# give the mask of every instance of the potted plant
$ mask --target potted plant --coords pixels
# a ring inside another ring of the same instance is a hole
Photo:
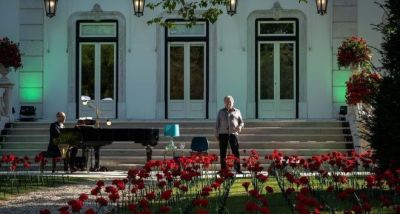
[[[10,68],[12,67],[16,70],[22,66],[21,61],[21,56],[19,48],[17,44],[13,42],[9,39],[9,38],[5,37],[4,38],[0,38],[0,73],[2,76],[0,80],[2,82],[8,82],[8,78],[6,76],[9,72]]]
[[[346,103],[349,105],[355,105],[359,103],[370,104],[373,97],[378,91],[379,84],[382,78],[381,75],[376,72],[372,72],[368,69],[364,69],[359,73],[354,73],[346,83]]]
[[[340,47],[338,48],[337,59],[339,67],[349,67],[353,69],[354,70],[359,70],[360,68],[369,67],[371,62],[371,50],[369,49],[365,39],[358,37],[352,36],[343,41]]]

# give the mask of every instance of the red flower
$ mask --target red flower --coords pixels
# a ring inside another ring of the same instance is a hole
[[[145,197],[146,197],[146,199],[150,201],[155,199],[156,197],[156,196],[154,191],[147,193]]]
[[[268,186],[265,187],[265,188],[268,193],[273,193],[274,191],[272,187]]]
[[[135,204],[133,203],[128,205],[128,210],[133,213],[135,213],[137,210],[137,208]]]
[[[206,198],[202,199],[204,198],[197,198],[193,200],[193,203],[195,206],[206,207],[208,206],[209,202]]]
[[[162,213],[167,213],[171,211],[171,207],[170,207],[166,205],[162,205],[159,210],[161,214]]]
[[[111,183],[114,185],[119,189],[117,190],[125,190],[125,185],[124,181],[117,179],[116,179]]]
[[[256,198],[260,195],[259,194],[258,190],[254,189],[253,189],[249,191],[248,191],[250,195],[251,196]]]
[[[105,192],[113,194],[114,192],[114,194],[118,192],[118,190],[113,186],[107,186],[106,185]]]
[[[289,195],[295,191],[295,189],[293,188],[287,188],[286,190],[286,194]]]
[[[117,201],[120,197],[118,193],[113,193],[109,195],[109,199],[114,202],[116,202],[116,199]]]
[[[356,212],[354,213],[357,214],[362,214],[362,207],[358,205],[354,205],[352,208],[352,211]]]
[[[72,212],[78,212],[82,209],[83,205],[83,201],[77,200],[71,200],[67,203],[71,206]]]
[[[304,176],[300,178],[300,183],[303,185],[307,185],[309,181],[307,177]]]
[[[334,187],[335,186],[331,185],[327,187],[327,192],[333,192],[334,191]]]
[[[17,44],[16,44],[8,39],[10,38],[4,37],[6,38],[0,38],[0,64],[3,64],[5,68],[13,67],[16,69],[22,66],[21,63],[21,55]]]
[[[203,208],[199,209],[196,211],[196,214],[208,214],[209,213],[208,210],[207,210]]]
[[[97,196],[100,192],[101,188],[98,186],[96,187],[95,188],[91,190],[91,195]]]
[[[260,213],[265,214],[270,214],[271,213],[268,207],[260,207],[259,210]]]
[[[259,209],[258,205],[254,202],[250,201],[248,201],[245,206],[246,211],[251,212],[249,213],[257,212],[258,208]]]
[[[243,182],[242,185],[245,189],[247,193],[248,189],[248,188],[250,184],[250,182]]]
[[[97,181],[96,185],[99,187],[101,187],[105,185],[104,181],[102,180],[98,180],[100,181]]]
[[[165,200],[169,200],[171,198],[172,194],[172,190],[167,190],[163,192],[162,191],[161,197],[160,195],[161,199]]]
[[[81,193],[79,197],[79,200],[84,202],[84,201],[88,200],[88,195],[84,193]]]
[[[40,209],[40,214],[51,214],[50,210],[46,209],[42,209],[41,211]]]
[[[86,210],[85,213],[86,214],[96,214],[96,211],[92,208],[90,208]]]
[[[104,198],[102,197],[100,197],[96,199],[96,203],[100,204],[98,205],[101,206],[107,206],[108,205],[108,201]]]
[[[140,200],[139,203],[142,208],[149,208],[149,202],[145,199],[144,198]]]
[[[188,191],[188,187],[184,185],[182,185],[178,188],[183,192],[187,192]]]
[[[158,184],[159,187],[162,188],[166,186],[167,185],[166,181],[160,181]]]

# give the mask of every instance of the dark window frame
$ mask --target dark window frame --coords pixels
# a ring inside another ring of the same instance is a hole
[[[164,58],[165,75],[164,82],[164,91],[165,113],[165,119],[168,119],[168,98],[169,90],[168,86],[169,86],[168,78],[169,73],[168,72],[168,62],[169,50],[168,46],[169,42],[206,42],[206,51],[205,49],[206,57],[206,70],[205,75],[206,84],[205,88],[206,92],[205,95],[206,111],[206,115],[205,119],[209,119],[209,110],[208,106],[209,100],[209,47],[209,22],[204,19],[200,19],[196,22],[204,22],[206,26],[206,35],[201,37],[202,36],[176,36],[176,37],[168,35],[168,28],[164,28],[164,34],[165,38],[164,45],[165,43]],[[168,19],[167,22],[187,22],[186,20],[180,19]]]
[[[118,76],[119,72],[119,62],[118,64],[119,56],[119,44],[118,40],[119,36],[119,22],[116,20],[112,20],[106,19],[98,21],[90,20],[78,20],[76,23],[76,55],[75,53],[76,59],[76,87],[76,118],[79,118],[79,111],[80,111],[79,107],[81,102],[79,93],[80,89],[79,69],[80,56],[79,51],[80,43],[85,42],[115,42],[116,44],[116,71],[115,96],[115,117],[118,118],[118,106],[119,80]],[[116,23],[116,37],[80,37],[80,23]]]
[[[295,77],[295,87],[296,91],[295,98],[296,111],[295,116],[296,120],[299,116],[299,20],[296,18],[282,18],[277,20],[270,18],[260,18],[255,20],[255,79],[255,111],[256,119],[259,119],[259,115],[258,111],[259,107],[258,96],[259,96],[258,91],[259,84],[258,73],[259,75],[258,68],[258,43],[261,41],[295,41],[295,45],[296,49],[295,54],[296,59],[295,70],[296,68]],[[273,36],[267,35],[269,36],[259,36],[259,23],[264,21],[278,22],[281,21],[295,21],[295,35],[281,35]]]

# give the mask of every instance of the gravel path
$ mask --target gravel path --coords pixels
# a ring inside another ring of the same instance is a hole
[[[28,193],[24,195],[17,196],[7,201],[0,201],[0,214],[38,214],[41,209],[45,208],[49,209],[53,213],[58,213],[58,208],[64,205],[66,205],[69,200],[78,198],[80,193],[85,193],[90,194],[90,190],[95,186],[95,181],[86,181],[85,183],[79,184],[68,185],[50,188],[44,188],[38,191]]]

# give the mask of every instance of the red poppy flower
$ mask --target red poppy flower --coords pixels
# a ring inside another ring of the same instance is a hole
[[[304,176],[300,178],[300,183],[303,185],[307,185],[309,181],[307,177]]]
[[[250,182],[243,182],[242,185],[245,189],[247,193],[248,189],[248,188],[250,184]]]
[[[183,192],[187,192],[188,191],[188,187],[184,185],[182,185],[178,188]]]
[[[133,213],[135,213],[137,210],[136,204],[133,203],[128,205],[128,210]]]
[[[116,199],[117,201],[120,197],[118,193],[117,191],[117,193],[113,193],[109,195],[109,199],[114,202],[116,202]]]
[[[260,195],[259,194],[258,190],[254,189],[253,189],[249,191],[248,191],[250,195],[251,196],[256,198]]]
[[[102,180],[98,180],[100,181],[97,181],[96,185],[99,187],[101,187],[105,185],[104,181]]]
[[[196,211],[196,214],[208,214],[209,213],[208,210],[207,210],[203,208],[199,209]]]
[[[145,199],[144,198],[140,200],[139,203],[142,208],[149,208],[149,202]]]
[[[166,205],[162,205],[159,210],[161,214],[162,213],[169,213],[171,211],[171,207],[170,207]]]
[[[101,206],[107,206],[108,205],[108,201],[104,198],[102,197],[100,197],[96,199],[96,203],[97,203]]]
[[[79,197],[79,200],[84,202],[84,201],[88,200],[88,195],[85,193],[81,193]]]
[[[146,197],[146,199],[150,201],[155,199],[156,197],[156,196],[154,191],[147,193],[145,197]]]
[[[260,207],[259,210],[260,213],[265,214],[270,214],[271,213],[268,207]]]
[[[41,211],[40,209],[40,214],[51,214],[50,210],[46,209],[42,209]]]
[[[265,187],[265,188],[268,193],[273,193],[274,191],[272,187],[268,186]]]
[[[71,206],[72,212],[78,212],[82,209],[83,205],[83,201],[77,200],[71,200],[67,203]]]
[[[86,210],[85,213],[86,214],[96,214],[96,211],[92,208],[90,208]]]
[[[293,188],[287,188],[286,191],[287,196],[288,195],[294,192],[296,190]]]
[[[246,211],[251,212],[249,213],[257,212],[258,208],[259,209],[258,205],[254,202],[252,201],[248,201],[245,206]]]
[[[334,187],[335,186],[331,185],[327,187],[327,192],[333,192],[334,191]]]
[[[165,200],[169,200],[171,198],[172,194],[172,190],[167,190],[163,192],[162,191],[161,197],[160,195],[161,199]]]

